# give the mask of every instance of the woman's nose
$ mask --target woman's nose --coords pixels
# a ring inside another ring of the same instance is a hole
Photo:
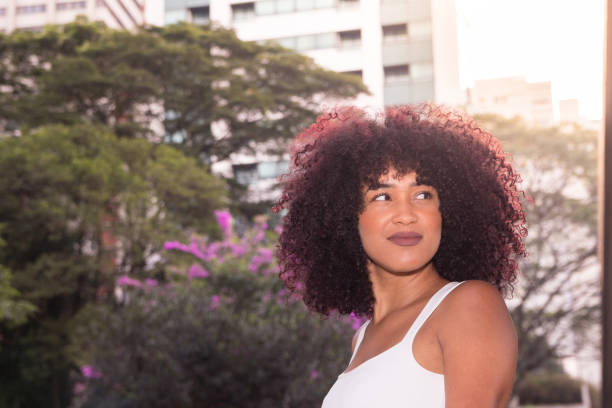
[[[394,209],[393,222],[396,223],[409,224],[415,222],[417,218],[413,205],[409,201],[405,202],[399,201]]]

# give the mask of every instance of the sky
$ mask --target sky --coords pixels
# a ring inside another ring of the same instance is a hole
[[[514,76],[524,76],[528,82],[552,81],[553,107],[558,110],[558,101],[564,99],[578,99],[580,115],[588,119],[598,119],[602,118],[604,35],[604,0],[457,0],[460,77],[462,87],[470,87],[475,79],[484,79]]]

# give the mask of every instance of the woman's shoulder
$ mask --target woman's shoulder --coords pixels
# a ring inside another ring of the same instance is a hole
[[[451,331],[453,335],[459,333],[467,327],[477,331],[486,331],[501,324],[505,326],[512,324],[507,307],[501,294],[496,287],[487,282],[478,280],[469,280],[461,283],[449,293],[444,301],[440,306],[439,317],[442,319],[440,328],[446,331]]]
[[[497,307],[501,306],[505,309],[505,303],[501,294],[497,288],[491,284],[487,282],[479,280],[468,280],[460,283],[449,293],[445,302],[452,305],[454,310],[458,312],[465,311],[477,311],[484,307]]]
[[[485,282],[473,280],[464,282],[455,288],[442,303],[437,328],[437,333],[444,359],[447,397],[457,401],[471,401],[475,398],[474,389],[487,389],[490,396],[480,395],[479,399],[490,401],[499,400],[501,395],[508,395],[512,387],[517,354],[517,340],[513,323],[503,298],[495,286]]]

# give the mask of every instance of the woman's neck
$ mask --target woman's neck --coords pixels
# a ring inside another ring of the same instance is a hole
[[[371,264],[369,274],[372,285],[375,298],[374,313],[373,312],[372,324],[376,324],[392,313],[396,311],[407,307],[430,297],[448,281],[440,276],[434,267],[433,263],[429,263],[419,270],[406,274],[391,273],[383,270]]]

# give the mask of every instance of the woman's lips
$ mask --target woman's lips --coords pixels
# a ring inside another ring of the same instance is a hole
[[[415,232],[398,232],[388,237],[388,239],[395,244],[401,246],[413,246],[418,244],[422,238],[422,235]]]

